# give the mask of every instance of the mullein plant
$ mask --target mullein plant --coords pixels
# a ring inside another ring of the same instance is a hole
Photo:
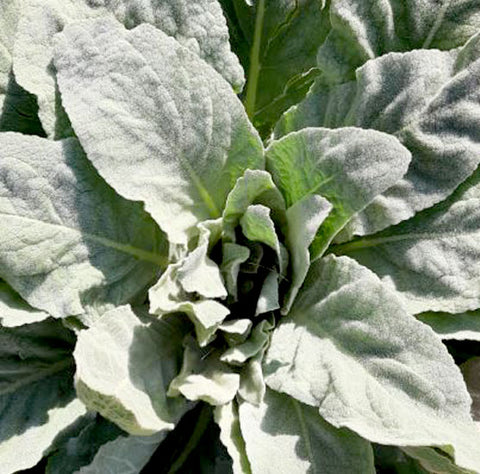
[[[480,350],[480,144],[480,2],[460,0],[315,0],[3,0],[0,11],[0,474],[8,474],[40,464],[48,474],[140,473],[152,457],[163,453],[162,472],[363,474],[381,472],[384,467],[418,473],[480,473]],[[452,339],[464,341],[462,372],[447,349]],[[175,456],[168,456],[166,446],[174,445]]]

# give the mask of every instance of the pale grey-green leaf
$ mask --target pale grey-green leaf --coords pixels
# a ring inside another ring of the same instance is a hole
[[[158,28],[168,35],[174,37],[186,47],[209,63],[238,91],[242,88],[244,81],[243,71],[236,57],[230,50],[227,26],[219,4],[216,0],[165,0],[161,1],[149,0],[97,0],[93,2],[89,0],[24,0],[21,5],[21,12],[15,44],[14,59],[15,73],[20,85],[38,98],[42,123],[49,136],[59,136],[59,123],[61,119],[60,100],[56,86],[55,69],[52,64],[54,35],[62,31],[65,26],[75,21],[93,18],[114,16],[129,29],[144,23],[148,23]]]
[[[429,312],[418,314],[416,318],[428,325],[444,340],[465,340],[480,341],[480,311],[472,311],[459,314],[441,313]]]
[[[195,235],[195,225],[204,220],[220,217],[228,193],[246,168],[263,168],[262,143],[248,120],[242,105],[227,82],[203,60],[176,41],[150,25],[145,24],[128,31],[111,20],[103,19],[69,25],[57,36],[55,62],[63,101],[76,133],[90,159],[103,177],[122,195],[130,199],[145,201],[146,208],[167,234],[171,242],[184,244]]]
[[[288,135],[270,145],[266,152],[267,168],[272,174],[274,181],[285,197],[288,207],[312,194],[318,194],[326,198],[333,207],[312,244],[312,257],[316,258],[324,252],[333,238],[353,216],[364,208],[377,196],[397,182],[407,171],[411,156],[407,149],[403,147],[397,139],[384,133],[351,127],[332,130],[324,128],[308,128]]]
[[[255,312],[255,316],[263,314],[274,311],[280,308],[279,297],[279,274],[275,271],[270,271],[264,281],[262,286],[258,300]]]
[[[86,413],[86,408],[75,396],[73,385],[74,362],[71,353],[74,342],[72,334],[62,326],[61,322],[48,320],[31,324],[15,328],[0,328],[0,411],[2,415],[2,422],[0,426],[0,473],[8,474],[35,466],[45,454],[57,435]]]
[[[404,297],[404,304],[414,314],[429,311],[440,311],[455,313],[478,309],[480,305],[480,199],[455,199],[455,194],[451,199],[421,213],[409,220],[371,237],[366,237],[337,247],[371,269],[384,281],[385,285],[398,292]]]
[[[38,310],[32,307],[27,303],[8,285],[4,282],[0,281],[0,318],[1,326],[6,327],[14,327],[37,322],[42,321],[48,318],[49,314],[43,311]]]
[[[325,422],[315,408],[303,404],[285,395],[267,389],[264,401],[258,408],[246,402],[240,403],[239,410],[240,425],[253,473],[274,474],[306,473],[311,474],[375,474],[372,450],[369,443],[347,429],[338,429]]]
[[[350,258],[329,256],[314,263],[288,317],[284,318],[273,334],[264,365],[267,385],[312,406],[318,407],[321,415],[335,426],[349,428],[369,440],[383,444],[407,446],[446,446],[455,450],[455,460],[460,467],[480,470],[480,455],[476,447],[480,441],[480,435],[470,417],[470,399],[458,368],[439,339],[431,329],[406,312],[401,299],[390,290],[370,271]]]
[[[182,326],[171,321],[159,321],[148,316],[138,317],[129,306],[123,306],[107,312],[92,327],[79,333],[74,355],[77,369],[75,378],[78,395],[90,409],[98,411],[104,417],[114,422],[127,432],[138,435],[150,435],[160,431],[171,430],[187,407],[184,400],[167,398],[168,386],[180,369],[182,353],[181,345],[184,333]]]
[[[365,0],[360,3],[354,0],[332,0],[329,12],[332,28],[325,41],[319,49],[317,57],[318,66],[329,81],[338,83],[353,78],[355,69],[370,59],[395,51],[405,51],[423,48],[451,49],[464,44],[473,34],[477,33],[480,26],[480,6],[475,2],[464,0]]]
[[[240,374],[240,384],[238,394],[245,401],[255,406],[259,406],[262,402],[265,395],[266,387],[262,367],[262,361],[266,347],[265,347],[254,356],[248,360],[242,368]]]
[[[282,308],[282,314],[288,314],[292,304],[308,272],[310,264],[310,257],[309,248],[315,237],[320,226],[327,217],[332,209],[330,202],[316,194],[311,194],[300,200],[287,209],[286,216],[287,224],[286,243],[291,257],[292,265],[291,277],[292,281]]]
[[[56,317],[84,314],[86,307],[103,302],[120,304],[128,302],[149,285],[165,262],[162,247],[163,240],[155,223],[143,210],[141,205],[121,198],[101,179],[84,155],[76,139],[54,142],[41,138],[12,133],[0,134],[0,212],[2,219],[0,230],[0,274],[28,303]]]
[[[479,111],[480,59],[479,34],[462,48],[450,51],[418,50],[406,53],[392,53],[368,62],[356,71],[356,82],[335,87],[327,87],[318,82],[304,101],[286,114],[278,128],[280,134],[306,127],[351,125],[369,129],[374,129],[395,135],[412,154],[412,162],[406,175],[356,217],[352,221],[341,240],[348,240],[353,234],[364,235],[373,233],[411,217],[418,211],[427,208],[448,197],[478,166],[480,159]],[[330,119],[330,98],[334,101],[342,111],[338,119]],[[356,97],[351,97],[356,86]],[[345,111],[350,103],[349,113]]]
[[[238,406],[235,400],[226,404],[215,407],[214,412],[214,419],[220,429],[220,440],[226,448],[233,462],[232,468],[234,474],[252,474],[250,464],[246,453],[245,442],[242,436],[239,420],[238,410]]]
[[[195,401],[202,400],[212,405],[216,406],[223,405],[233,400],[238,390],[240,376],[229,368],[227,364],[222,363],[219,358],[219,351],[213,348],[208,348],[200,349],[195,341],[191,337],[186,337],[183,363],[181,371],[178,375],[171,383],[167,394],[172,397],[181,395],[190,400]]]

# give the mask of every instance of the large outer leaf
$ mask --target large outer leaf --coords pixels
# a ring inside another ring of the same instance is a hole
[[[91,160],[105,179],[122,195],[130,199],[145,201],[147,209],[174,243],[186,243],[198,221],[220,216],[227,194],[245,169],[263,167],[262,147],[258,136],[248,121],[242,106],[227,83],[208,65],[173,39],[149,25],[142,25],[129,32],[113,21],[104,19],[70,25],[57,37],[56,64],[63,101],[77,135]]]
[[[56,91],[55,71],[52,66],[53,48],[53,37],[71,22],[97,17],[112,16],[111,13],[128,28],[132,28],[142,23],[149,23],[175,38],[209,63],[237,89],[241,89],[244,81],[242,68],[234,54],[230,51],[227,26],[220,6],[216,0],[97,0],[93,2],[89,0],[23,0],[14,53],[14,70],[19,83],[27,90],[38,97],[42,123],[49,136],[61,136],[62,132],[60,123],[62,111]]]
[[[394,137],[376,131],[357,128],[344,128],[333,130],[322,128],[309,128],[292,133],[271,144],[266,153],[267,168],[272,174],[274,181],[285,197],[288,207],[310,195],[319,194],[327,199],[333,207],[312,244],[312,257],[317,257],[323,253],[333,238],[355,214],[365,208],[373,199],[396,183],[407,171],[411,155]]]
[[[428,312],[417,315],[417,319],[430,326],[436,332],[438,336],[444,340],[470,340],[480,342],[480,310],[457,314],[453,314],[438,312]]]
[[[145,316],[140,319],[128,306],[123,306],[107,312],[92,327],[80,333],[74,354],[77,370],[75,377],[77,393],[89,408],[97,411],[106,418],[114,422],[127,432],[137,435],[150,435],[160,431],[171,430],[186,409],[185,400],[168,398],[166,394],[169,384],[179,371],[181,366],[183,330],[181,325]]]
[[[480,28],[480,6],[477,1],[465,0],[361,0],[331,0],[330,12],[332,28],[326,40],[318,51],[318,65],[329,82],[341,82],[354,78],[354,70],[368,60],[393,51],[405,51],[422,48],[450,49],[464,44]]]
[[[407,446],[454,446],[456,461],[461,467],[480,470],[479,434],[470,417],[470,399],[459,370],[443,345],[431,329],[406,312],[400,299],[380,282],[374,274],[351,259],[329,256],[314,263],[289,315],[274,332],[264,365],[267,385],[310,405],[318,407],[321,415],[334,426],[349,428],[369,440],[383,444]]]
[[[401,293],[408,309],[414,314],[427,311],[441,311],[456,313],[478,309],[480,305],[480,199],[474,198],[456,200],[457,192],[452,198],[430,209],[424,211],[413,218],[378,234],[339,246],[334,251],[348,254],[372,270],[384,281],[385,285]]]
[[[258,408],[246,402],[240,404],[239,417],[242,434],[245,441],[247,454],[254,474],[275,474],[305,473],[314,474],[375,474],[372,451],[369,443],[348,430],[335,428],[322,419],[317,410],[285,395],[267,389],[263,403]]]
[[[0,411],[1,415],[0,434],[0,473],[8,474],[34,466],[43,456],[57,435],[86,412],[84,405],[76,398],[73,386],[74,363],[71,354],[74,340],[70,332],[64,328],[60,322],[50,320],[11,329],[0,328]]]
[[[352,224],[349,234],[367,235],[409,218],[418,211],[431,206],[449,196],[476,168],[480,161],[480,46],[480,36],[476,35],[461,49],[448,52],[422,50],[405,53],[392,53],[368,62],[357,71],[357,82],[330,88],[317,84],[303,103],[286,114],[277,130],[280,135],[303,127],[351,125],[378,130],[395,135],[412,154],[412,161],[408,172],[403,179],[372,203]],[[356,95],[353,100],[353,91],[356,86]]]
[[[164,258],[156,253],[159,249],[159,231],[155,224],[143,210],[141,204],[126,201],[109,188],[86,159],[77,141],[73,139],[58,142],[12,133],[0,134],[0,213],[2,221],[0,228],[0,275],[30,304],[57,317],[82,314],[88,305],[108,302],[119,304],[127,302],[146,287],[157,274],[159,265],[163,264]]]

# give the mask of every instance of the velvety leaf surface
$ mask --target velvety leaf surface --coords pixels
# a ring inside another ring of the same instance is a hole
[[[456,195],[451,199],[421,213],[409,220],[372,237],[368,237],[337,247],[364,265],[370,268],[384,281],[385,285],[401,293],[404,298],[404,304],[414,314],[429,311],[441,311],[455,313],[478,309],[480,305],[480,249],[479,244],[480,222],[480,199],[455,199]]]
[[[40,138],[11,133],[0,134],[0,212],[2,219],[0,230],[0,275],[30,304],[56,317],[63,317],[82,314],[88,306],[108,303],[121,304],[129,301],[149,284],[164,263],[164,257],[160,255],[162,238],[155,224],[143,210],[141,205],[121,198],[102,180],[85,157],[77,141],[73,139],[55,142]]]
[[[245,169],[263,167],[262,147],[257,134],[248,121],[243,108],[228,83],[200,58],[160,31],[149,25],[142,25],[128,32],[112,20],[103,20],[69,25],[57,38],[55,63],[63,102],[78,136],[90,159],[103,177],[122,195],[130,199],[143,200],[148,210],[168,235],[171,242],[186,244],[196,224],[203,220],[219,217],[228,193]]]
[[[254,473],[274,474],[305,473],[319,474],[356,473],[360,474],[375,473],[373,462],[373,454],[369,443],[348,430],[335,428],[322,419],[317,410],[285,395],[267,389],[263,403],[258,408],[244,401],[239,407],[239,418],[241,430],[246,446],[246,452]]]
[[[479,122],[480,48],[478,35],[470,40],[463,48],[451,51],[419,50],[406,53],[392,53],[368,62],[355,73],[358,81],[334,87],[326,87],[318,83],[304,101],[286,114],[277,128],[278,134],[313,126],[334,126],[351,125],[369,129],[376,129],[396,136],[412,154],[412,161],[406,176],[378,198],[353,220],[343,240],[348,240],[352,234],[364,235],[373,233],[411,217],[418,211],[431,206],[449,196],[478,166],[480,153]],[[357,94],[353,97],[355,86]]]
[[[149,316],[138,317],[128,306],[122,306],[108,312],[91,327],[79,334],[74,354],[77,370],[75,377],[77,393],[87,406],[113,422],[129,433],[137,435],[149,435],[162,431],[171,430],[186,408],[185,400],[168,398],[166,393],[168,386],[180,369],[184,331],[181,325],[165,321],[159,321]]]
[[[354,78],[354,70],[368,60],[393,51],[405,51],[423,48],[451,49],[463,44],[480,28],[480,6],[475,2],[467,0],[365,0],[361,2],[353,0],[332,0],[330,6],[331,31],[318,52],[318,65],[329,82],[342,82]]]
[[[401,300],[370,271],[349,258],[329,256],[314,263],[288,317],[284,318],[273,334],[264,365],[267,385],[275,390],[284,392],[302,402],[319,408],[320,414],[334,426],[349,428],[365,438],[378,443],[406,446],[454,446],[456,463],[465,468],[480,469],[480,461],[477,448],[480,436],[470,417],[470,399],[458,368],[444,346],[431,329],[406,312]]]
[[[401,178],[407,170],[410,160],[410,153],[395,138],[383,133],[357,128],[344,128],[333,130],[322,128],[309,128],[292,133],[271,144],[266,153],[267,168],[272,174],[274,181],[285,197],[288,207],[310,195],[319,194],[331,203],[332,209],[322,226],[312,245],[312,258],[318,257],[324,252],[333,238],[355,214],[368,205],[376,196],[389,188]]]
[[[26,0],[22,3],[14,54],[14,70],[20,85],[38,98],[42,123],[49,136],[62,137],[62,113],[60,99],[56,90],[55,69],[52,64],[53,50],[53,37],[71,22],[92,18],[114,16],[123,24],[130,29],[142,23],[149,23],[175,38],[210,64],[238,90],[242,88],[244,80],[243,71],[236,57],[230,50],[227,26],[220,6],[216,0],[169,0],[160,2],[152,0],[99,0],[94,2],[87,0]]]
[[[48,318],[49,314],[43,311],[38,310],[32,307],[27,303],[6,283],[0,280],[0,318],[1,326],[6,327],[14,327],[37,322],[42,321]]]
[[[74,342],[72,335],[60,322],[49,320],[14,328],[0,328],[0,412],[2,416],[0,427],[0,472],[8,474],[35,466],[46,453],[56,436],[86,412],[85,406],[76,398],[73,383],[74,362],[71,353]]]

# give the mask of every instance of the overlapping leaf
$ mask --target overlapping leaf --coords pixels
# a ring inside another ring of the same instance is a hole
[[[305,127],[353,125],[364,128],[371,128],[395,135],[412,154],[412,163],[406,176],[378,198],[352,222],[349,232],[343,237],[346,241],[352,234],[363,235],[370,234],[411,217],[418,211],[431,206],[447,197],[475,170],[479,163],[479,138],[480,82],[479,37],[475,36],[461,49],[445,52],[433,50],[420,50],[407,53],[392,53],[368,62],[357,71],[357,82],[334,87],[316,86],[304,102],[287,113],[277,130],[279,134]],[[356,94],[353,100],[353,91],[356,87]]]
[[[0,134],[0,212],[3,221],[0,227],[0,275],[24,298],[33,306],[46,311],[57,318],[83,314],[90,305],[101,306],[108,303],[121,304],[129,301],[150,283],[166,260],[161,254],[162,239],[155,224],[137,203],[126,201],[109,188],[86,159],[77,141],[73,139],[55,142],[41,138],[12,133]]]
[[[92,327],[80,333],[74,354],[77,370],[75,375],[77,392],[79,396],[89,408],[97,411],[129,433],[137,435],[150,435],[158,432],[171,430],[187,407],[184,399],[167,398],[167,388],[180,369],[184,331],[180,322],[158,321],[148,316],[139,317],[127,306],[121,306],[104,314]]]
[[[406,446],[445,446],[454,448],[456,463],[463,468],[480,470],[480,459],[476,447],[480,441],[480,435],[470,417],[470,399],[459,371],[443,345],[431,330],[406,312],[401,300],[391,291],[386,288],[374,274],[351,259],[329,256],[318,261],[312,266],[306,281],[290,313],[274,332],[264,365],[267,383],[272,389],[283,392],[304,403],[318,407],[321,415],[335,427],[347,427],[365,438],[378,443]]]
[[[55,70],[52,63],[54,35],[71,22],[93,18],[114,16],[128,28],[132,28],[142,23],[149,23],[175,38],[210,64],[238,90],[242,88],[244,80],[242,69],[236,57],[231,53],[228,38],[228,30],[220,6],[216,0],[171,0],[158,2],[151,0],[101,0],[93,2],[86,0],[24,0],[21,5],[19,25],[15,43],[14,60],[14,71],[20,85],[33,94],[37,96],[40,108],[40,116],[45,130],[50,137],[61,138],[71,133],[56,88]]]
[[[148,24],[128,31],[112,20],[104,20],[69,25],[58,37],[55,62],[63,102],[78,136],[90,159],[103,177],[122,195],[130,199],[143,200],[147,209],[167,234],[172,243],[186,244],[198,222],[220,216],[227,194],[245,169],[263,167],[262,147],[258,136],[248,121],[242,106],[227,83],[208,65],[173,39]]]

